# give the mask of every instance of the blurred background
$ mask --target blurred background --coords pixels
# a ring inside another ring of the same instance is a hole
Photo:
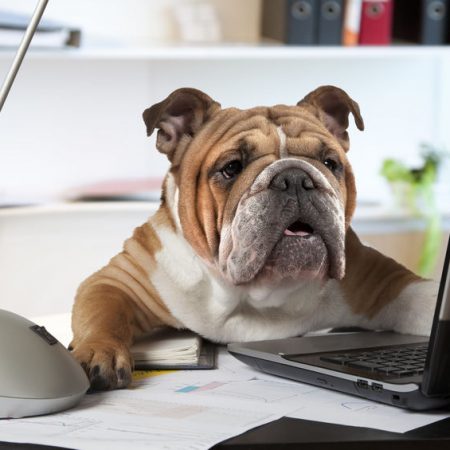
[[[143,110],[166,97],[172,90],[185,86],[201,89],[225,106],[245,108],[259,105],[294,104],[319,85],[332,84],[343,88],[359,103],[367,129],[360,133],[352,123],[350,129],[350,156],[357,182],[359,202],[353,225],[363,239],[421,274],[435,277],[439,275],[443,246],[450,227],[450,86],[449,24],[445,2],[423,0],[300,0],[95,0],[50,0],[41,26],[28,53],[0,117],[0,295],[0,306],[29,314],[66,311],[70,306],[75,288],[82,278],[100,267],[120,248],[124,238],[155,209],[161,181],[169,163],[155,150],[154,137],[147,138],[141,116]],[[7,72],[20,38],[37,2],[33,0],[0,0],[0,80]]]

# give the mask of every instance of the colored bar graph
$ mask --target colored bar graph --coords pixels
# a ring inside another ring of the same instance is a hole
[[[223,385],[226,383],[218,382],[213,382],[200,386],[192,385],[186,386],[175,391],[175,392],[182,393],[189,393],[195,391],[200,391],[198,392],[204,391],[211,390]]]
[[[190,386],[186,386],[180,389],[175,391],[175,392],[184,393],[188,393],[198,389],[198,386],[192,385]]]

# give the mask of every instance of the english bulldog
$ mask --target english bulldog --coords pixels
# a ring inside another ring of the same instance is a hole
[[[188,328],[213,341],[221,343],[297,336],[313,330],[343,326],[355,326],[424,335],[430,332],[437,291],[437,284],[420,278],[393,260],[362,244],[350,226],[356,200],[355,180],[347,155],[349,148],[348,126],[350,113],[359,131],[365,128],[358,104],[344,91],[334,86],[322,86],[310,93],[294,106],[280,105],[247,109],[221,108],[220,104],[201,91],[189,88],[178,89],[142,113],[148,136],[157,130],[156,149],[168,156],[171,166],[164,180],[160,208],[125,241],[122,252],[112,258],[109,263],[82,283],[77,292],[72,315],[73,340],[71,346],[74,355],[86,370],[94,389],[124,388],[130,383],[133,364],[129,349],[135,339],[158,327]]]

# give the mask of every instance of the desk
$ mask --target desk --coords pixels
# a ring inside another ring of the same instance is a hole
[[[450,418],[402,434],[357,427],[353,427],[287,418],[283,418],[276,421],[249,431],[241,435],[223,442],[213,447],[213,449],[232,450],[296,449],[321,450],[423,450],[448,450],[450,446]],[[42,446],[34,444],[15,444],[0,442],[0,450],[48,450],[63,449],[63,447]]]
[[[212,448],[226,450],[255,449],[260,450],[271,449],[346,450],[423,450],[448,450],[450,446],[450,418],[401,434],[365,428],[353,427],[287,418],[283,418],[276,421],[249,431],[244,434],[228,440]]]
[[[217,444],[214,448],[226,450],[247,449],[274,449],[283,448],[290,449],[305,448],[314,450],[319,449],[329,450],[376,449],[412,450],[419,449],[450,449],[450,417],[423,427],[415,429],[405,433],[396,433],[359,427],[355,427],[283,417],[282,418],[250,430],[245,433]],[[70,341],[70,333],[66,336],[70,320],[70,314],[61,314],[39,319],[37,322],[44,325],[62,342],[66,344]],[[13,444],[0,442],[0,450],[7,449],[48,449],[61,447],[42,446],[34,444]],[[243,365],[233,358],[221,360],[230,371],[234,367]],[[48,441],[70,446],[67,439],[58,441],[48,440]],[[214,380],[214,372],[206,371],[204,375],[211,373],[212,378],[206,377],[209,381]],[[23,441],[32,440],[26,433],[23,433]],[[140,410],[135,413],[142,417],[144,411]],[[300,396],[296,401],[299,405],[302,401]],[[180,423],[177,419],[176,428],[180,428]],[[410,418],[406,417],[407,423],[412,423]],[[187,373],[182,379],[186,382]],[[196,380],[204,383],[206,379]],[[119,405],[124,405],[122,398]],[[233,407],[237,406],[234,398]],[[143,426],[148,428],[148,421]],[[0,431],[0,440],[3,435]],[[202,427],[199,433],[203,433]],[[99,449],[105,448],[100,445]]]

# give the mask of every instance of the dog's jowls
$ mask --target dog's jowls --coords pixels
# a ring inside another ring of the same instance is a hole
[[[147,109],[143,115],[149,136],[157,128],[157,148],[169,158],[171,167],[165,179],[160,209],[126,241],[122,252],[80,285],[73,309],[73,353],[84,367],[95,389],[121,388],[129,385],[133,363],[129,349],[134,339],[156,327],[166,326],[190,329],[214,341],[222,342],[278,338],[299,335],[314,329],[353,325],[426,335],[430,329],[436,291],[436,284],[421,279],[394,261],[361,244],[350,225],[355,206],[356,193],[354,177],[346,153],[349,149],[348,126],[350,113],[360,131],[365,127],[358,106],[341,88],[323,86],[310,93],[295,106],[258,107],[246,110],[224,108],[201,91],[186,88],[175,91],[163,101]]]

